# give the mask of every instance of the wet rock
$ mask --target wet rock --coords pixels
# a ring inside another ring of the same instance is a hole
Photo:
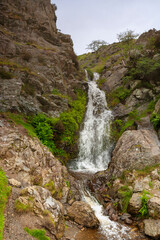
[[[156,238],[160,237],[160,220],[149,219],[145,219],[147,220],[144,220],[144,228],[145,234],[149,236],[155,238],[153,239],[158,239]]]
[[[159,163],[160,159],[160,152],[159,141],[156,134],[150,130],[142,129],[144,130],[129,130],[124,132],[118,141],[114,150],[112,154],[113,156],[111,161],[109,165],[109,172],[113,175],[117,177],[121,175],[121,173],[125,170],[137,169],[141,169],[145,167],[146,166],[153,165]]]
[[[141,194],[137,193],[133,193],[133,194],[129,202],[128,211],[129,213],[134,214],[138,214],[140,209],[142,206],[141,198]]]
[[[159,217],[160,215],[160,198],[158,197],[152,197],[148,200],[147,205],[149,213],[149,215],[153,217],[154,218]]]
[[[68,210],[68,216],[77,223],[83,226],[90,227],[94,228],[99,226],[99,222],[90,206],[90,205],[81,201],[74,202],[67,210]]]

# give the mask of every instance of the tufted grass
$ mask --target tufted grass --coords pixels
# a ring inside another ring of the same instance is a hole
[[[3,231],[5,218],[4,217],[4,210],[9,196],[11,191],[11,187],[9,185],[8,187],[8,182],[6,177],[5,174],[1,168],[0,171],[0,240],[4,239],[3,238]]]
[[[50,240],[50,238],[46,236],[46,231],[43,229],[32,229],[32,230],[26,227],[23,229],[30,235],[39,240]]]

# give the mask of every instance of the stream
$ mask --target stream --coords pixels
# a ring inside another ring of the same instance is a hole
[[[107,169],[111,156],[112,144],[110,141],[110,124],[112,120],[112,112],[107,108],[107,104],[106,100],[105,93],[99,89],[96,82],[99,78],[98,74],[94,72],[94,78],[91,82],[87,77],[89,89],[88,90],[88,101],[87,108],[82,131],[80,132],[79,145],[79,152],[78,157],[71,162],[69,168],[75,175],[81,174],[90,175],[103,170]],[[116,222],[110,220],[108,216],[103,215],[103,206],[94,198],[86,187],[86,185],[82,177],[80,185],[82,200],[88,203],[94,211],[96,216],[100,222],[100,226],[98,230],[87,230],[76,236],[76,240],[80,240],[84,239],[91,240],[108,240],[106,239],[115,240],[124,240],[132,239],[128,236],[131,229]]]

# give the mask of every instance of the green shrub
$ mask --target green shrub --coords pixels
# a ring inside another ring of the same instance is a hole
[[[147,197],[148,192],[144,191],[143,195],[141,197],[142,206],[140,210],[139,209],[139,213],[143,216],[149,215],[148,214],[147,202],[149,198],[148,195]]]
[[[0,240],[4,239],[3,238],[3,234],[4,222],[4,212],[5,206],[7,202],[7,200],[11,191],[11,187],[8,186],[8,182],[4,172],[3,172],[1,168],[0,171]]]
[[[133,193],[131,189],[127,186],[125,185],[126,186],[122,186],[119,191],[120,194],[122,198],[122,202],[121,200],[122,204],[122,210],[123,212],[127,212],[128,205]]]
[[[160,114],[153,113],[150,120],[153,125],[156,131],[157,130],[160,128]]]
[[[39,240],[50,240],[50,238],[46,236],[46,231],[43,229],[32,229],[32,230],[26,227],[23,229],[29,234],[35,238]]]
[[[141,57],[141,58],[137,60],[136,65],[136,66],[131,68],[129,71],[129,75],[133,77],[135,79],[142,79],[148,75],[156,70],[160,69],[160,59],[159,61],[152,59],[148,57]]]

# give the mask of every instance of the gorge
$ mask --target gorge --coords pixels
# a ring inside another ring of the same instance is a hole
[[[56,6],[48,0],[0,0],[0,142],[0,239],[11,240],[32,240],[36,239],[45,240],[83,240],[132,239],[136,240],[159,239],[160,235],[160,93],[160,31],[153,29],[143,34],[137,39],[131,39],[129,44],[124,41],[103,46],[94,52],[84,54],[77,57],[74,52],[71,37],[58,31],[56,24]]]

